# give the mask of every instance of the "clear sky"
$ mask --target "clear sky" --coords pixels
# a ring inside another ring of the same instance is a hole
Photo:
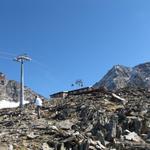
[[[25,84],[34,90],[47,97],[54,92],[72,89],[71,88],[71,84],[77,79],[83,79],[85,86],[89,86],[100,80],[113,65],[119,64],[127,66],[134,66],[141,63],[149,61],[150,57],[150,0],[69,0],[0,0],[0,71],[5,73],[9,79],[13,79],[19,81],[20,75],[20,64],[11,60],[15,56],[21,54],[26,53],[33,58],[33,61],[25,63]]]

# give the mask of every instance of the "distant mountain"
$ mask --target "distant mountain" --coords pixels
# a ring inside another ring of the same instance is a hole
[[[131,76],[128,83],[128,86],[133,86],[140,87],[148,89],[150,89],[150,62],[146,63],[145,63],[138,65],[134,67],[133,66],[133,71],[131,72]]]
[[[109,90],[114,91],[118,89],[122,88],[126,86],[130,78],[132,70],[132,68],[126,67],[121,65],[117,65],[115,66],[110,70],[108,72],[102,79],[93,86],[95,88],[104,87]]]
[[[9,80],[7,79],[5,74],[1,73],[0,74],[0,100],[5,100],[18,102],[20,97],[20,86],[19,82],[13,80]],[[31,88],[25,87],[24,92],[26,102],[27,101],[32,101],[34,99],[35,95],[39,95],[40,97],[45,99],[44,97],[30,89]]]
[[[100,81],[93,85],[94,89],[95,88],[103,87],[111,91],[115,91],[117,90],[128,86],[137,87],[143,88],[150,89],[150,62],[146,63],[144,63],[136,66],[132,68],[120,65],[117,65],[115,66],[110,70],[108,72]]]

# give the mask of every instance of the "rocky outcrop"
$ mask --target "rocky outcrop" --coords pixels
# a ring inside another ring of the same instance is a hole
[[[0,100],[2,100],[13,101],[18,102],[20,98],[20,86],[19,82],[13,80],[9,80],[5,77],[2,81],[1,83],[0,81]],[[25,96],[25,100],[28,101],[32,101],[34,99],[35,95],[39,95],[42,99],[46,99],[45,98],[32,90],[30,88],[26,87],[25,86],[24,92]],[[1,82],[1,78],[0,80]]]
[[[130,87],[138,87],[143,88],[150,89],[150,62],[142,64],[136,66],[132,68],[127,67],[119,65],[114,66],[102,79],[93,86],[95,88],[103,87],[111,91],[115,91],[122,88],[129,86]]]
[[[148,91],[141,89],[129,88],[125,88],[120,90],[115,93],[108,92],[104,91],[92,93],[78,95],[72,96],[71,95],[64,99],[53,99],[53,101],[45,101],[41,111],[41,117],[42,118],[38,119],[33,104],[29,104],[25,105],[24,110],[16,109],[6,109],[0,110],[0,148],[2,147],[11,148],[15,150],[28,149],[35,150],[33,149],[50,150],[54,149],[61,150],[68,150],[66,149],[75,150],[106,150],[110,149],[123,150],[134,150],[132,149],[141,150],[150,150],[150,94]],[[122,103],[122,101],[126,101],[126,103]]]

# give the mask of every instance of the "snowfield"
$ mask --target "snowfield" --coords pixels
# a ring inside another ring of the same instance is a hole
[[[19,102],[11,102],[6,100],[2,100],[1,102],[0,100],[0,109],[5,108],[14,108],[19,106]],[[26,104],[30,102],[28,101],[24,101],[23,105],[24,104]]]

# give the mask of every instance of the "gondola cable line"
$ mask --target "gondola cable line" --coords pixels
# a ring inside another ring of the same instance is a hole
[[[49,67],[43,63],[40,63],[42,62],[34,58],[32,58],[31,64],[36,64],[40,70],[43,70],[41,71],[46,73],[44,73],[46,78],[48,78],[48,76],[52,78],[54,79],[52,80],[57,80],[53,78],[55,77],[51,74],[50,75]],[[10,60],[14,60],[14,57],[16,57],[16,55],[12,53],[6,52],[0,50],[0,59]]]

